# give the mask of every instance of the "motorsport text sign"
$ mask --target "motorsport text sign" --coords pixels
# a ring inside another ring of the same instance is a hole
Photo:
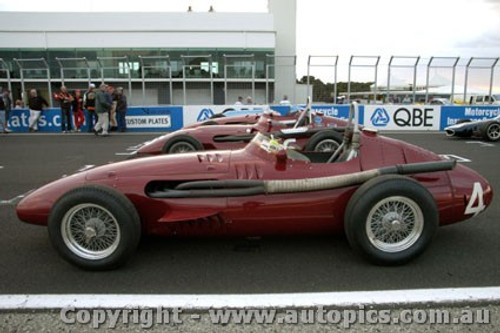
[[[183,127],[183,108],[180,106],[147,106],[143,107],[129,107],[126,116],[127,130],[132,131],[172,131],[177,130]]]
[[[169,129],[171,126],[171,115],[148,115],[146,116],[136,116],[134,117],[130,116],[126,118],[127,128],[156,128]]]
[[[376,128],[382,130],[440,130],[441,106],[435,105],[365,105],[363,122],[365,126]]]

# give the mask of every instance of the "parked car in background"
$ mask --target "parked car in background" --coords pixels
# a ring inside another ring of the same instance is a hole
[[[494,94],[492,95],[475,95],[471,96],[469,100],[469,104],[474,105],[491,105],[489,104],[496,105],[500,105],[500,94]]]
[[[430,102],[431,105],[452,105],[451,101],[449,99],[445,98],[433,98]]]

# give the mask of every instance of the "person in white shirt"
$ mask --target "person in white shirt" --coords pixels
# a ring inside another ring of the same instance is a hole
[[[237,100],[234,104],[237,105],[242,105],[243,103],[243,97],[241,96],[239,96]]]
[[[282,100],[281,100],[279,104],[282,105],[291,105],[291,103],[288,99],[288,96],[286,95],[284,95]]]

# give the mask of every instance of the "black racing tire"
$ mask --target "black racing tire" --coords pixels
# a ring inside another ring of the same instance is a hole
[[[500,123],[496,122],[489,122],[484,128],[483,138],[486,140],[493,142],[500,140]]]
[[[203,145],[199,141],[192,137],[187,135],[180,135],[171,139],[164,145],[163,152],[165,154],[183,153],[195,151],[200,151],[204,150]]]
[[[98,185],[85,185],[69,191],[59,198],[52,208],[48,223],[48,230],[50,239],[57,252],[67,261],[84,269],[97,271],[114,269],[126,263],[135,252],[140,240],[141,232],[140,218],[132,202],[124,195],[109,187]]]
[[[225,109],[220,113],[222,116],[226,116],[224,115],[226,112],[235,111],[235,108],[230,108],[232,107]]]
[[[304,147],[304,151],[332,152],[333,152],[341,145],[343,140],[343,136],[338,132],[331,130],[325,130],[314,134],[308,141]]]
[[[344,220],[345,232],[349,243],[353,249],[374,264],[383,265],[398,265],[406,263],[417,257],[428,247],[437,231],[439,218],[437,205],[431,193],[423,186],[411,178],[398,175],[387,175],[375,178],[361,185],[351,197],[345,211]]]

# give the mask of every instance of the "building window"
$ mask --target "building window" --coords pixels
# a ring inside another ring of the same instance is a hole
[[[210,71],[210,69],[209,62],[201,62],[201,69],[202,71],[206,71],[208,74]],[[218,63],[216,62],[212,62],[212,72],[214,75],[218,75],[219,71]]]
[[[132,72],[136,72],[139,70],[140,66],[139,62],[129,62],[128,65],[128,67],[126,62],[119,62],[118,64],[119,74],[122,75],[128,75],[129,71],[129,67]]]

